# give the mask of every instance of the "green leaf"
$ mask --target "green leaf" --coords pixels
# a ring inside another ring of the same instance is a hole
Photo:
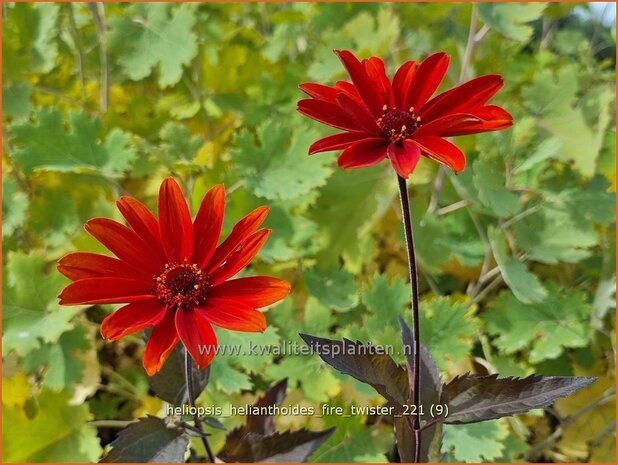
[[[25,123],[13,127],[16,146],[13,158],[29,173],[36,169],[63,171],[76,171],[89,170],[113,177],[119,176],[130,167],[136,156],[136,152],[129,144],[128,134],[116,128],[109,132],[104,143],[100,142],[102,127],[100,119],[90,120],[86,114],[73,112],[69,114],[69,132],[65,133],[60,111],[52,108],[39,111],[36,115],[37,124]]]
[[[70,396],[69,392],[54,392],[44,388],[35,399],[35,411],[27,413],[22,407],[6,406],[2,410],[3,424],[11,426],[3,429],[2,435],[3,443],[3,461],[8,462],[97,462],[102,451],[96,429],[86,424],[91,418],[87,404],[73,406],[69,405]]]
[[[321,266],[339,266],[340,256],[344,257],[346,264],[360,256],[365,258],[368,251],[362,247],[362,239],[368,235],[372,227],[382,216],[390,204],[394,191],[395,179],[390,168],[386,171],[384,165],[358,170],[337,170],[320,191],[320,196],[315,207],[310,210],[312,219],[322,227],[321,232],[324,248],[317,258]],[[360,263],[353,268],[347,267],[354,272],[360,270]],[[323,157],[328,155],[315,155]]]
[[[237,392],[247,389],[251,389],[253,385],[249,378],[248,374],[260,373],[266,367],[271,364],[272,358],[271,349],[281,341],[276,329],[271,325],[262,333],[249,333],[233,332],[225,330],[216,330],[219,346],[229,348],[229,352],[219,353],[210,366],[210,381],[218,388],[227,393]]]
[[[117,437],[111,444],[112,449],[102,458],[101,463],[125,463],[129,462],[146,463],[179,463],[184,462],[184,457],[189,441],[182,428],[171,428],[167,426],[163,419],[149,416],[131,424],[120,432]]]
[[[136,82],[149,76],[156,67],[158,73],[158,83],[161,89],[178,83],[182,77],[183,65],[188,65],[197,53],[197,36],[192,30],[196,19],[195,6],[190,4],[176,5],[161,3],[132,4],[119,16],[113,17],[110,22],[110,31],[107,36],[110,52],[118,56],[117,61],[129,78]]]
[[[467,462],[476,463],[490,461],[501,456],[504,450],[504,445],[503,441],[508,435],[508,429],[502,421],[498,420],[462,425],[445,425],[442,451],[447,454],[447,461],[452,462]]]
[[[16,230],[22,226],[26,218],[26,213],[29,202],[27,195],[23,192],[15,179],[8,177],[6,173],[3,173],[2,180],[2,237],[10,237]]]
[[[479,16],[485,23],[505,36],[511,39],[521,42],[525,42],[529,40],[533,31],[532,27],[526,23],[537,20],[543,12],[546,6],[544,3],[481,3],[477,5]]]
[[[385,451],[392,441],[391,430],[386,434],[379,434],[375,425],[371,428],[364,424],[362,416],[345,417],[341,415],[331,415],[322,418],[326,426],[336,426],[335,431],[329,439],[311,458],[311,462],[322,463],[382,462],[386,462]],[[329,404],[334,407],[342,407],[345,411],[349,411],[351,404],[341,400]]]
[[[30,98],[32,90],[28,84],[3,84],[2,90],[3,115],[14,120],[18,120],[27,118],[31,110]]]
[[[159,135],[161,139],[161,149],[165,158],[173,162],[178,161],[187,163],[194,159],[203,143],[202,137],[198,135],[192,135],[186,126],[175,122],[167,122],[161,129]]]
[[[429,350],[440,369],[446,371],[449,363],[457,363],[470,353],[472,343],[476,336],[476,323],[474,318],[470,316],[465,305],[447,297],[439,297],[421,302],[421,341]]]
[[[358,305],[358,294],[356,282],[354,275],[342,269],[332,268],[325,270],[315,268],[305,271],[305,280],[309,293],[318,299],[319,302],[326,307],[339,311],[347,311]]]
[[[86,336],[86,330],[82,327],[78,327],[70,331],[63,333],[55,344],[46,344],[30,353],[24,358],[23,363],[24,370],[28,373],[34,373],[41,367],[45,367],[42,381],[42,385],[56,391],[68,388],[82,379],[84,368],[83,362],[75,357],[76,353],[85,351],[90,347],[90,343]]]
[[[487,331],[497,337],[492,341],[496,347],[508,355],[524,349],[530,349],[529,359],[532,364],[548,359],[554,359],[560,356],[566,348],[584,347],[588,342],[588,331],[590,308],[584,295],[580,291],[564,289],[554,284],[547,284],[548,296],[540,303],[526,305],[517,300],[515,296],[509,292],[504,292],[492,303],[489,311],[483,314],[483,318],[487,325]]]
[[[474,173],[473,180],[478,192],[479,198],[483,204],[489,208],[497,217],[504,218],[512,216],[519,211],[519,196],[505,187],[506,180],[504,162],[496,157],[481,157],[476,160],[473,165],[473,169]]]
[[[523,263],[513,258],[508,256],[506,240],[502,232],[492,227],[488,231],[488,237],[490,241],[495,258],[504,279],[515,296],[523,303],[529,303],[540,302],[546,297],[547,292],[536,276],[529,271]]]
[[[232,156],[246,185],[255,195],[271,200],[286,200],[295,199],[309,194],[316,188],[324,185],[332,171],[328,157],[309,157],[307,153],[308,147],[319,137],[316,131],[294,130],[289,126],[272,119],[257,128],[257,141],[248,130],[241,131],[235,139],[236,149],[232,152]]]
[[[57,296],[66,280],[55,271],[49,272],[47,263],[41,256],[34,252],[30,254],[11,252],[8,256],[8,260],[3,275],[3,310],[2,314],[3,328],[3,356],[14,350],[20,355],[25,355],[38,348],[44,343],[56,343],[61,334],[72,328],[71,319],[78,310],[74,308],[60,308],[57,304]]]

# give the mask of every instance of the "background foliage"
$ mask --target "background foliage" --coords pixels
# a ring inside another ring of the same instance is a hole
[[[459,140],[468,155],[468,169],[456,177],[423,160],[411,178],[413,213],[421,269],[423,338],[446,379],[466,371],[524,376],[531,373],[598,376],[598,383],[544,411],[478,424],[445,427],[444,461],[613,461],[615,456],[614,320],[615,268],[615,32],[586,17],[590,6],[573,4],[104,4],[3,4],[3,398],[3,460],[8,461],[97,461],[120,427],[145,414],[161,415],[163,403],[150,392],[140,359],[144,343],[140,335],[113,343],[102,341],[97,328],[112,306],[59,308],[56,297],[65,282],[53,265],[60,256],[75,249],[104,251],[81,227],[93,216],[120,217],[112,202],[127,193],[154,207],[160,179],[171,174],[182,183],[194,209],[211,185],[224,181],[229,192],[226,229],[253,207],[267,203],[273,209],[267,223],[275,232],[253,266],[261,273],[287,277],[293,284],[293,295],[267,313],[270,327],[253,342],[270,344],[299,339],[298,332],[391,344],[399,340],[397,318],[409,305],[395,178],[387,164],[350,173],[335,169],[333,153],[306,157],[307,145],[329,130],[296,114],[297,84],[309,80],[329,83],[344,76],[332,48],[349,48],[362,56],[384,56],[391,71],[404,60],[421,58],[436,50],[446,50],[453,58],[445,86],[484,73],[502,73],[507,84],[496,100],[515,115],[514,129]],[[379,403],[379,396],[367,387],[324,366],[317,356],[220,356],[213,362],[210,384],[200,398],[202,405],[244,405],[281,378],[288,377],[287,403],[318,406]],[[279,417],[279,427],[337,428],[333,436],[312,456],[312,461],[385,461],[392,448],[392,427],[384,417]],[[220,343],[247,342],[247,335],[220,332]],[[220,448],[226,433],[212,428],[214,448]],[[467,47],[473,7],[478,16],[471,44]],[[240,417],[219,418],[227,429],[244,421]]]

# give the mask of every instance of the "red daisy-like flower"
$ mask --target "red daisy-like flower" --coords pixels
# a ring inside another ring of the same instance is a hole
[[[500,106],[486,104],[504,86],[500,75],[487,75],[476,78],[431,98],[443,79],[449,64],[449,56],[442,52],[431,55],[419,64],[408,60],[398,69],[391,81],[386,75],[384,63],[379,57],[373,57],[359,61],[349,50],[336,51],[353,82],[339,81],[332,87],[316,83],[305,83],[298,86],[312,98],[298,101],[298,111],[310,118],[344,131],[318,140],[309,147],[309,154],[344,149],[338,159],[339,166],[349,169],[371,166],[388,157],[397,173],[405,179],[413,171],[422,154],[458,172],[465,168],[465,156],[460,149],[443,138],[503,129],[512,126],[512,116]]]
[[[174,179],[166,178],[161,185],[158,201],[158,219],[140,202],[130,197],[121,197],[116,204],[130,227],[107,218],[95,218],[86,222],[85,229],[118,258],[86,252],[70,253],[59,261],[58,270],[73,281],[60,294],[60,305],[71,305],[128,303],[105,318],[100,330],[104,338],[114,340],[146,328],[153,327],[145,349],[143,364],[149,376],[157,373],[180,339],[200,369],[206,367],[213,359],[217,342],[212,325],[232,330],[254,332],[262,331],[267,327],[264,315],[256,309],[272,304],[284,298],[290,291],[290,283],[273,277],[258,276],[230,279],[251,261],[270,235],[270,229],[258,229],[268,214],[268,207],[259,207],[239,221],[225,240],[217,246],[221,231],[225,205],[224,185],[217,185],[207,192],[193,221],[180,188]]]

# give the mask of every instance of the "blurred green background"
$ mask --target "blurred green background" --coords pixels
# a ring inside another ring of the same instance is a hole
[[[300,81],[331,83],[346,76],[331,49],[348,48],[363,58],[373,54],[383,57],[391,74],[399,63],[445,49],[453,58],[443,88],[484,73],[501,73],[507,85],[494,100],[515,115],[512,130],[457,139],[469,158],[466,171],[456,176],[423,159],[409,181],[421,275],[423,338],[447,380],[467,370],[506,375],[595,375],[599,382],[546,410],[485,423],[445,427],[444,461],[615,461],[615,32],[612,5],[562,4],[165,4],[3,4],[2,87],[3,109],[3,288],[2,401],[4,461],[96,461],[122,425],[147,413],[160,415],[164,404],[150,393],[140,357],[144,344],[140,334],[114,343],[102,341],[97,328],[113,306],[59,308],[56,297],[65,282],[53,265],[60,256],[73,250],[103,250],[81,227],[93,216],[120,218],[113,201],[121,195],[133,195],[154,208],[161,178],[172,175],[183,185],[194,212],[207,188],[224,181],[228,192],[226,230],[252,208],[265,204],[273,208],[267,223],[275,232],[253,265],[256,273],[285,277],[293,283],[293,295],[267,312],[269,327],[261,336],[219,331],[220,343],[275,344],[298,339],[298,332],[388,344],[398,340],[398,315],[409,313],[405,257],[394,174],[386,162],[374,168],[347,172],[335,168],[335,153],[306,156],[310,143],[330,130],[295,113]],[[219,356],[212,365],[211,382],[200,398],[201,404],[244,405],[281,377],[290,378],[286,403],[318,406],[380,403],[375,391],[323,365],[317,356]],[[360,461],[383,462],[392,448],[392,425],[383,417],[325,418],[279,417],[279,428],[338,426],[334,435],[311,458],[318,462]],[[215,450],[223,443],[225,432],[212,429]],[[228,428],[243,421],[242,417],[221,418]]]

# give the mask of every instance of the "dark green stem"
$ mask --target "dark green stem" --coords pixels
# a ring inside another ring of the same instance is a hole
[[[201,439],[207,454],[208,459],[210,463],[215,463],[215,458],[202,426],[196,406],[194,388],[193,390],[192,367],[192,360],[187,350],[185,348],[185,381],[187,388],[187,392],[189,403],[195,412],[194,417],[194,422],[195,428],[199,431]]]

